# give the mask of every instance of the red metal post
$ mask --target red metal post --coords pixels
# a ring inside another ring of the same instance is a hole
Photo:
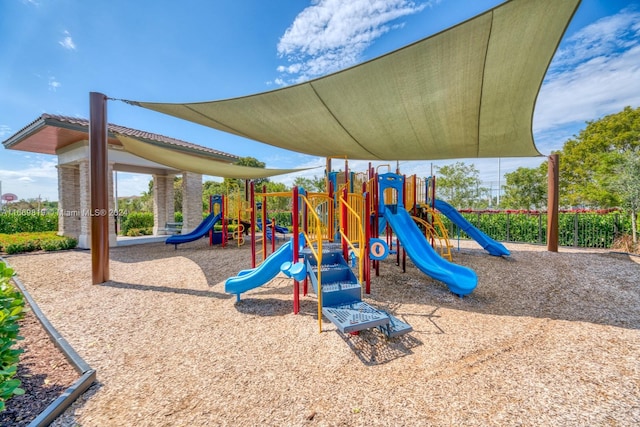
[[[276,238],[276,230],[275,217],[271,222],[269,226],[271,229],[271,245],[272,253],[275,252],[276,242],[275,244]]]
[[[261,216],[262,230],[262,244],[263,262],[266,258],[268,253],[267,250],[268,249],[267,244],[267,225],[266,221],[267,217],[267,202],[265,194],[266,192],[266,185],[263,185],[262,192],[261,202],[262,202]]]
[[[228,237],[228,227],[226,215],[226,196],[223,194],[221,197],[221,212],[220,212],[222,220],[222,248],[226,247],[226,245]]]
[[[417,181],[415,173],[412,177],[413,198],[413,204],[412,209],[414,217],[416,214],[417,216],[417,185]]]
[[[213,213],[213,195],[210,195],[209,198],[209,214]],[[209,229],[209,245],[212,246],[213,244],[213,237],[214,227],[212,227],[210,231]]]
[[[251,180],[250,187],[250,201],[251,209],[250,213],[251,225],[251,242],[252,264],[252,268],[256,268],[256,249],[255,245],[256,239],[256,218],[255,187],[255,183]]]
[[[300,245],[299,238],[299,216],[298,187],[294,186],[292,193],[293,225],[292,223],[293,239],[293,264],[299,260],[299,249]],[[294,314],[298,314],[300,307],[300,286],[298,281],[294,279],[294,295],[293,308]],[[306,287],[305,289],[305,295],[306,293]]]
[[[365,192],[365,213],[366,217],[364,218],[365,224],[365,247],[363,253],[364,259],[365,289],[366,293],[370,295],[370,288],[371,276],[370,271],[371,267],[370,252],[370,248],[371,228],[369,224],[371,219],[370,212],[370,208],[371,198],[369,192]]]
[[[348,196],[346,185],[343,189],[343,199],[345,202],[340,205],[342,222],[341,227],[344,235],[348,236],[349,230],[347,214],[348,212],[347,208],[346,203]],[[348,246],[347,241],[343,236],[341,239],[342,246],[343,256],[347,261],[349,259],[348,254]]]
[[[108,157],[107,115],[106,104],[107,98],[104,94],[96,92],[90,92],[90,121],[89,125],[90,157],[91,241],[92,277],[93,284],[100,284],[109,280],[109,242]]]

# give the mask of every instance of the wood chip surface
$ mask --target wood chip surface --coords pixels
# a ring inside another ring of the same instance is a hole
[[[387,341],[378,331],[365,331],[358,335],[341,335],[333,324],[325,320],[322,334],[318,329],[315,295],[301,296],[301,313],[293,315],[292,280],[280,275],[267,284],[243,294],[240,302],[224,292],[224,280],[251,265],[249,246],[209,247],[205,239],[177,247],[160,243],[114,248],[110,252],[110,282],[91,286],[91,253],[80,250],[6,257],[44,313],[66,340],[97,372],[98,382],[54,422],[54,426],[475,426],[610,426],[640,425],[640,268],[637,258],[601,250],[561,248],[557,254],[535,245],[509,244],[510,258],[492,257],[474,242],[454,242],[453,262],[475,269],[479,279],[477,290],[461,299],[415,268],[407,257],[407,273],[391,257],[381,263],[380,276],[373,275],[372,292],[364,298],[372,306],[385,309],[414,327],[413,333]]]

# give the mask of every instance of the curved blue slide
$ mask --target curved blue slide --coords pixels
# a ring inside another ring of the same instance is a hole
[[[197,240],[205,236],[221,218],[221,213],[216,214],[210,213],[194,230],[189,233],[185,234],[173,235],[168,238],[165,242],[167,244],[172,244],[176,245],[176,249],[178,244],[185,243]]]
[[[236,294],[238,301],[240,298],[240,294],[247,291],[263,285],[271,280],[281,271],[280,268],[282,264],[288,261],[292,261],[293,253],[293,241],[285,243],[262,262],[258,267],[248,270],[244,270],[237,276],[228,278],[225,283],[225,293]]]
[[[384,216],[401,242],[410,258],[419,270],[437,280],[444,282],[451,292],[461,296],[468,295],[476,288],[478,279],[474,271],[466,267],[452,263],[441,257],[431,246],[409,214],[403,207],[396,213],[387,207],[384,211]]]
[[[452,206],[446,202],[436,199],[435,204],[436,209],[448,218],[468,235],[476,241],[486,250],[492,255],[497,256],[509,256],[510,254],[509,250],[503,245],[490,237],[471,224]]]
[[[271,220],[268,219],[265,234],[268,240],[271,241],[272,237]],[[276,224],[274,228],[275,228],[276,233],[287,234],[289,231],[287,227],[280,226]],[[258,228],[262,231],[262,222],[260,218],[258,218],[257,223]]]

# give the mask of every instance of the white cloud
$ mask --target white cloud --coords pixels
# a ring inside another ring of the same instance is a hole
[[[562,43],[551,65],[538,97],[534,118],[534,130],[536,145],[543,154],[560,149],[565,141],[583,129],[586,121],[595,120],[605,115],[618,112],[628,105],[635,108],[640,105],[640,13],[637,9],[627,8],[615,14],[601,19],[583,28]],[[289,64],[280,66],[278,70],[281,74],[276,84],[288,84],[295,76],[293,66],[299,66],[299,79],[311,78],[311,70],[334,71],[330,67],[340,62],[333,56],[342,49],[348,54],[355,53],[355,62],[363,52],[359,48],[358,41],[366,40],[364,32],[358,39],[358,29],[354,28],[352,33],[331,23],[331,18],[339,19],[341,13],[353,13],[365,22],[370,10],[359,15],[355,12],[332,10],[322,10],[336,5],[331,1],[320,1],[301,13],[281,40],[281,55],[289,60]],[[521,167],[538,167],[547,157],[526,158],[478,159],[459,159],[467,164],[474,164],[479,171],[482,182],[496,184],[507,173]],[[446,161],[400,162],[401,173],[428,176],[432,167],[454,163],[455,159]],[[323,175],[323,168],[276,177],[277,181],[291,185],[296,176],[314,177]],[[324,160],[309,156],[297,166],[324,166]],[[349,160],[350,169],[360,172],[366,171],[368,162]],[[366,34],[373,42],[376,28],[372,23],[372,31]],[[337,160],[333,162],[336,169],[342,167]],[[385,163],[373,162],[374,167]],[[361,7],[360,1],[353,1]],[[386,2],[396,4],[406,2]],[[391,170],[396,170],[393,162]]]
[[[640,13],[629,9],[625,9],[617,14],[603,18],[584,28],[563,43],[561,48],[555,56],[546,79],[541,89],[535,111],[534,124],[534,132],[544,132],[558,127],[597,119],[601,116],[619,111],[628,105],[634,107],[640,106],[640,41]]]
[[[564,42],[562,48],[557,51],[549,73],[562,70],[567,67],[574,66],[592,58],[605,57],[638,44],[638,38],[640,34],[640,12],[627,7],[616,14],[601,19],[583,28]]]
[[[398,28],[401,24],[392,25],[389,23],[402,17],[422,11],[432,1],[390,0],[353,0],[346,2],[339,0],[318,0],[299,14],[280,40],[277,47],[278,55],[286,59],[289,65],[277,67],[281,75],[275,82],[299,82],[351,66],[360,61],[363,51],[376,39],[393,29]]]
[[[51,91],[57,91],[58,88],[62,86],[60,82],[56,80],[57,79],[53,76],[50,76],[48,80],[48,84],[50,92]]]
[[[0,139],[1,137],[4,141],[4,138],[12,134],[11,128],[9,126],[5,125],[0,125]]]
[[[75,50],[76,46],[69,32],[65,30],[63,39],[58,42],[62,47],[68,50]]]
[[[0,169],[0,180],[2,183],[2,191],[14,193],[21,199],[35,198],[41,196],[49,200],[57,200],[57,161],[49,156],[36,155],[31,158],[26,158],[26,156],[15,156],[14,164],[25,164],[22,168],[17,167],[13,170],[8,170]]]
[[[117,172],[117,178],[114,173],[114,185],[117,180],[117,191],[118,197],[135,196],[140,196],[143,192],[147,192],[149,189],[149,182],[153,178],[149,175],[145,174],[141,174],[121,172]]]

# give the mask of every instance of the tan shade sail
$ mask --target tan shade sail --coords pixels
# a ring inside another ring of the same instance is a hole
[[[139,157],[182,171],[188,171],[213,176],[229,178],[250,179],[254,179],[265,178],[273,176],[302,171],[308,169],[270,169],[242,166],[213,160],[203,157],[162,147],[133,137],[120,134],[116,134],[117,139],[121,142],[126,151],[131,153]]]
[[[250,96],[218,101],[180,104],[139,102],[132,103],[220,130],[289,150],[325,157],[334,156],[372,160],[415,160],[461,158],[536,156],[540,154],[535,146],[532,133],[532,120],[536,99],[546,71],[568,24],[581,0],[512,0],[454,27],[389,54],[338,73],[290,87]]]

